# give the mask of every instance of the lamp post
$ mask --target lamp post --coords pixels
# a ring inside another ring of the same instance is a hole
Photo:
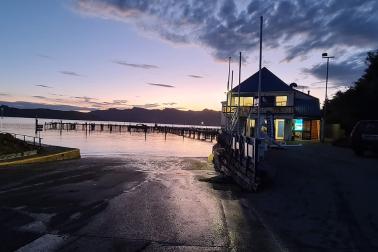
[[[323,58],[327,59],[326,74],[326,79],[325,96],[325,100],[323,108],[323,114],[322,127],[321,142],[324,142],[325,134],[325,130],[326,112],[327,112],[326,107],[328,98],[327,95],[328,80],[329,70],[329,59],[334,58],[334,56],[328,56],[328,53],[322,53],[322,58]]]

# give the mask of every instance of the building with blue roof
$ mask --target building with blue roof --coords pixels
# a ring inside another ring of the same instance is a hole
[[[321,116],[319,99],[295,89],[295,85],[288,85],[265,67],[261,69],[261,101],[260,114],[261,130],[276,140],[319,140],[320,134],[320,120]],[[257,72],[232,89],[227,94],[227,101],[222,102],[223,126],[229,125],[240,126],[240,131],[245,135],[250,136],[254,136],[256,132],[257,107],[259,103],[258,96],[259,72]],[[232,122],[236,117],[238,121],[236,124]]]

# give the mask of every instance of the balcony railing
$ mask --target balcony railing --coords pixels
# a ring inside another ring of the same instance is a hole
[[[293,106],[277,106],[273,107],[261,107],[260,109],[260,113],[264,114],[269,112],[273,114],[293,114],[294,110]],[[250,113],[253,114],[257,114],[258,112],[258,107],[256,106],[250,107],[252,106],[241,106],[240,109],[240,116],[245,117],[249,115]],[[233,112],[237,110],[238,106],[222,106],[222,112],[228,114],[235,113]]]

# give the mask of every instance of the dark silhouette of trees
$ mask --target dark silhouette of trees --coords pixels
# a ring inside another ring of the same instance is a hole
[[[369,52],[365,61],[367,65],[367,68],[362,76],[354,84],[354,85],[344,92],[339,91],[335,95],[327,104],[327,117],[326,119],[328,123],[340,123],[341,127],[345,129],[348,134],[351,131],[355,123],[360,120],[374,119],[378,120],[378,50],[373,52]]]

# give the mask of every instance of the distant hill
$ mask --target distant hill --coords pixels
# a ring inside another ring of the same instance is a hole
[[[200,125],[202,121],[204,125],[219,126],[220,124],[221,112],[206,109],[201,111],[183,111],[175,109],[168,109],[168,108],[161,110],[156,109],[150,110],[136,107],[129,109],[125,109],[121,110],[119,109],[97,110],[86,113],[74,111],[64,111],[48,109],[20,109],[2,105],[0,108],[3,108],[3,115],[9,117],[27,117],[32,118],[36,117],[40,118],[55,119],[81,120],[108,121],[132,122],[149,123],[181,124],[188,125]]]

